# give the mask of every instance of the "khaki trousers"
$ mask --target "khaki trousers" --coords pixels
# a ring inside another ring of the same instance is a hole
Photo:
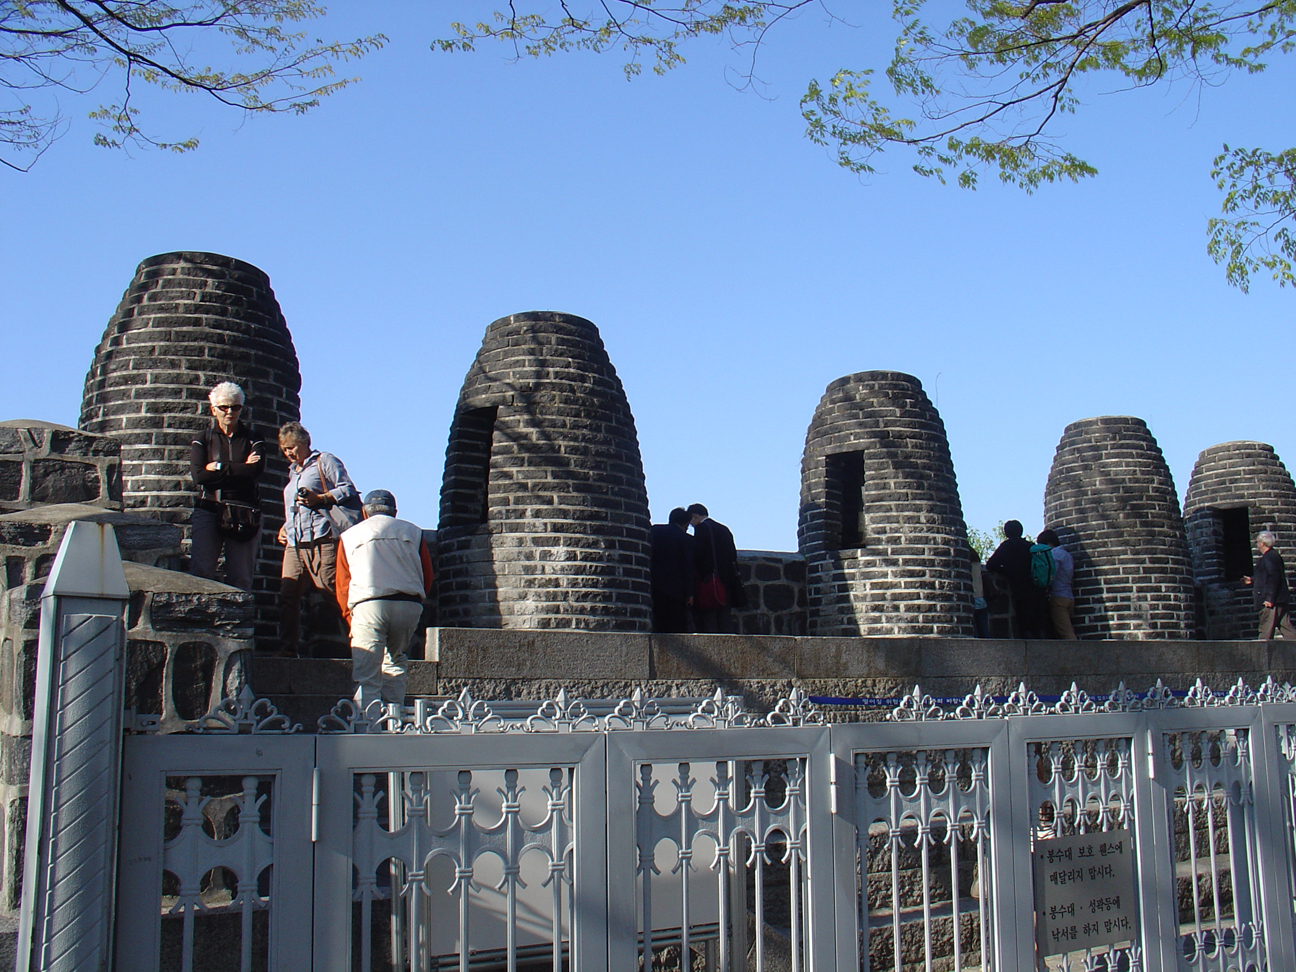
[[[1064,640],[1078,640],[1073,626],[1074,599],[1062,597],[1049,596],[1049,614],[1057,638]]]
[[[299,652],[301,633],[301,600],[308,590],[316,588],[324,592],[329,605],[326,616],[332,619],[335,629],[341,624],[341,612],[337,605],[335,589],[337,543],[332,538],[321,542],[304,546],[289,546],[284,550],[279,601],[280,613],[280,641],[285,654],[296,656]]]
[[[354,680],[357,686],[355,700],[362,712],[374,701],[404,703],[407,652],[422,614],[423,606],[418,602],[375,599],[355,604],[351,612],[351,640]]]

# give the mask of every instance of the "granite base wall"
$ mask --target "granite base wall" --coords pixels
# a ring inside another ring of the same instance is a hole
[[[1122,682],[1130,689],[1144,691],[1160,680],[1173,690],[1187,690],[1199,679],[1221,691],[1242,679],[1255,688],[1271,675],[1278,681],[1296,681],[1296,642],[1102,641],[1081,642],[889,637],[849,638],[524,631],[492,629],[431,628],[427,633],[427,660],[409,662],[408,693],[417,696],[453,696],[466,688],[479,699],[546,699],[565,689],[569,697],[627,697],[637,688],[656,697],[711,696],[718,689],[741,696],[753,711],[766,711],[795,687],[820,697],[888,699],[902,696],[916,685],[935,697],[965,696],[980,686],[988,694],[1008,694],[1021,683],[1040,694],[1060,694],[1074,683],[1091,694],[1105,694]],[[339,660],[289,660],[257,657],[252,675],[253,690],[272,701],[309,731],[338,699],[351,696],[350,662]],[[881,719],[887,707],[824,706],[829,718],[845,721]]]

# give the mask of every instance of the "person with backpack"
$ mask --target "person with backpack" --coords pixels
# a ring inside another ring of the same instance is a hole
[[[340,633],[342,618],[334,602],[338,537],[362,518],[359,494],[340,460],[331,454],[312,449],[310,434],[300,422],[290,421],[279,429],[280,450],[290,463],[290,475],[284,490],[285,521],[278,534],[279,543],[285,546],[281,573],[279,630],[282,656],[298,657],[301,649],[301,598],[313,588],[326,593],[325,622]]]
[[[1056,637],[1063,640],[1078,640],[1073,625],[1074,599],[1072,584],[1074,569],[1074,558],[1062,545],[1057,533],[1049,528],[1038,534],[1037,542],[1032,548],[1032,579],[1035,584],[1047,592],[1049,617]]]
[[[1019,520],[1007,520],[1001,527],[1005,538],[986,562],[986,569],[1001,574],[1007,580],[1017,626],[1017,637],[1028,639],[1044,637],[1042,595],[1031,582],[1031,542],[1024,538],[1024,528]]]

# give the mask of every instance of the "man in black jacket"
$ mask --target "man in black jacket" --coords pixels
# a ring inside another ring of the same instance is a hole
[[[694,600],[694,621],[699,632],[718,633],[731,633],[730,607],[744,607],[746,603],[745,592],[738,575],[736,546],[731,531],[724,525],[710,518],[707,508],[701,504],[693,504],[686,509],[694,529],[697,590]]]
[[[1003,575],[1007,581],[1017,622],[1017,636],[1021,638],[1042,638],[1045,634],[1043,627],[1044,606],[1042,593],[1032,582],[1030,570],[1031,542],[1023,537],[1024,527],[1018,520],[1008,520],[1003,525],[1002,529],[1006,539],[1000,544],[985,564],[986,569]]]
[[[1296,640],[1296,631],[1289,616],[1290,602],[1289,587],[1282,558],[1274,548],[1277,536],[1270,531],[1263,531],[1257,535],[1256,548],[1260,556],[1256,563],[1253,576],[1242,578],[1245,583],[1253,586],[1255,600],[1259,613],[1259,639],[1272,640],[1276,632],[1285,640]]]
[[[668,524],[656,524],[651,527],[651,575],[653,606],[653,632],[687,632],[691,630],[689,622],[689,607],[693,604],[695,588],[694,538],[687,533],[691,516],[682,507],[670,511]]]

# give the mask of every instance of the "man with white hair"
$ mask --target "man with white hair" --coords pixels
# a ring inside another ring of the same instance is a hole
[[[1296,631],[1290,618],[1290,593],[1283,560],[1274,548],[1277,542],[1275,533],[1266,530],[1259,533],[1256,539],[1256,547],[1260,556],[1256,563],[1253,576],[1243,577],[1244,583],[1253,586],[1255,601],[1259,611],[1259,639],[1272,640],[1276,632],[1285,640],[1296,640]]]
[[[242,419],[245,397],[240,385],[224,380],[209,391],[210,410],[214,418],[213,426],[192,440],[190,456],[191,476],[200,493],[191,517],[190,573],[214,580],[223,547],[226,583],[246,591],[252,591],[255,560],[260,546],[261,513],[258,481],[264,470],[264,444]]]
[[[396,503],[392,493],[382,489],[369,492],[363,498],[363,521],[341,534],[336,565],[336,597],[350,625],[354,681],[357,685],[355,701],[362,712],[373,702],[403,703],[405,694],[406,652],[421,616],[424,597],[431,589],[433,572],[430,554],[418,525],[396,518]]]

